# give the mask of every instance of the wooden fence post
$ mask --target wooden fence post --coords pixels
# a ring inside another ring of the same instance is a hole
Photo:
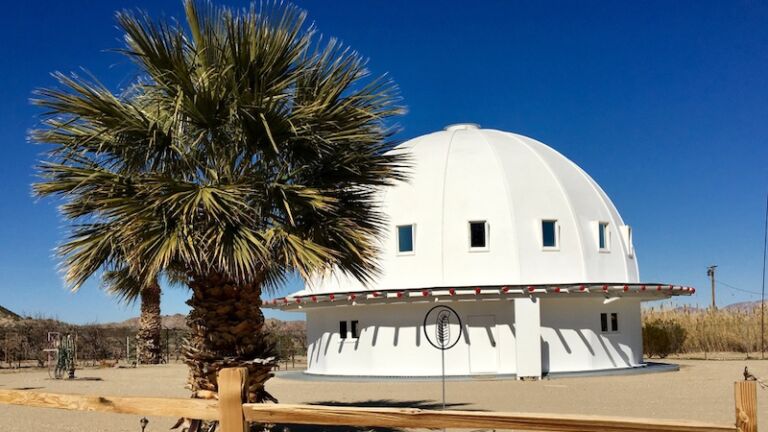
[[[757,432],[757,390],[756,381],[737,381],[734,386],[736,423],[737,428],[741,432]]]
[[[247,376],[247,368],[226,368],[221,370],[218,375],[218,386],[220,421],[219,428],[219,432],[244,432],[248,430],[243,411],[243,402],[244,388]]]

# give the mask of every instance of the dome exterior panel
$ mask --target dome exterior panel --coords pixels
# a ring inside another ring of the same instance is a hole
[[[509,193],[510,211],[515,212],[516,220],[514,230],[518,235],[519,239],[516,245],[518,252],[520,273],[516,283],[522,284],[562,283],[583,280],[583,265],[579,245],[580,241],[578,231],[570,228],[572,221],[569,201],[547,163],[541,158],[540,154],[515,135],[503,133],[495,133],[491,131],[488,134],[501,162],[505,167],[505,182]],[[542,223],[545,219],[557,221],[556,233],[557,245],[554,249],[544,249],[542,238]]]
[[[627,230],[616,208],[597,183],[575,164],[553,149],[535,140],[520,135],[457,124],[449,130],[437,132],[407,141],[392,151],[409,153],[413,164],[410,180],[382,191],[382,209],[388,218],[379,256],[380,274],[367,286],[336,272],[319,277],[307,286],[307,290],[314,293],[476,286],[606,282],[630,283],[639,281],[636,260],[623,230]],[[486,221],[486,248],[470,248],[470,221]],[[413,252],[398,252],[398,226],[413,225]],[[556,221],[556,247],[544,247],[542,221]],[[599,249],[600,223],[604,224],[607,248]]]
[[[383,208],[389,219],[389,225],[386,237],[382,243],[382,253],[380,257],[380,264],[383,269],[398,268],[397,272],[386,272],[379,282],[378,289],[392,289],[405,285],[416,287],[426,287],[438,280],[442,280],[442,263],[439,245],[442,231],[442,194],[437,192],[443,189],[445,163],[448,153],[449,146],[432,146],[433,134],[409,142],[413,144],[407,152],[416,163],[412,170],[409,181],[387,190]],[[414,225],[413,253],[398,253],[397,226]]]
[[[594,181],[579,167],[556,151],[537,141],[524,137],[518,137],[538,152],[549,167],[557,180],[569,202],[574,229],[580,236],[581,256],[585,258],[583,262],[585,275],[598,274],[603,275],[605,281],[616,281],[637,282],[638,278],[636,265],[621,237],[618,228],[624,224],[615,207]],[[607,223],[607,250],[601,251],[598,244],[598,231],[600,223]]]
[[[450,155],[445,173],[443,216],[444,222],[442,235],[443,241],[442,253],[444,257],[444,279],[440,285],[463,286],[498,284],[512,273],[517,263],[514,239],[509,238],[514,232],[509,213],[502,168],[497,162],[492,148],[477,130],[469,129],[454,131],[450,148]],[[485,222],[487,243],[485,248],[474,249],[470,247],[469,222]]]

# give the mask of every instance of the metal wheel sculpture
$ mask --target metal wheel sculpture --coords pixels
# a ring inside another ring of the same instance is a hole
[[[57,379],[63,378],[65,374],[68,374],[68,378],[73,379],[74,377],[74,341],[71,335],[66,335],[61,341],[59,348],[58,357],[55,373]]]
[[[50,332],[48,335],[48,348],[44,350],[47,354],[48,368],[49,377],[56,379],[63,379],[66,374],[69,379],[74,379],[75,363],[74,353],[75,351],[75,345],[74,338],[70,334],[63,336],[57,332]]]

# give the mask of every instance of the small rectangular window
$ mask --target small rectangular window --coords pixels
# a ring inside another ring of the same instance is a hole
[[[548,248],[557,248],[557,220],[542,220],[542,243],[543,247]]]
[[[598,225],[598,244],[600,250],[608,250],[608,223],[600,222]]]
[[[606,333],[613,333],[618,332],[618,313],[601,313],[600,318],[601,332]]]
[[[345,321],[340,321],[339,332],[341,340],[342,339],[347,339],[347,322]]]
[[[473,222],[469,222],[470,236],[470,248],[487,248],[487,238],[486,221],[475,221]]]
[[[414,225],[403,225],[397,227],[398,243],[398,251],[402,253],[414,252]]]
[[[351,337],[352,339],[356,339],[359,337],[359,333],[358,320],[354,320],[350,322],[351,326]]]

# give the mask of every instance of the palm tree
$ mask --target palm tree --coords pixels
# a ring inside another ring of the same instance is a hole
[[[137,345],[139,349],[138,360],[138,364],[157,364],[161,363],[162,357],[162,347],[161,343],[162,325],[161,309],[160,305],[161,295],[161,289],[158,283],[154,281],[142,288],[140,292],[140,318],[139,329],[137,335]]]
[[[138,364],[159,364],[162,359],[162,349],[161,342],[162,328],[161,305],[161,288],[156,278],[146,284],[130,274],[126,265],[119,269],[106,272],[103,276],[103,281],[107,291],[116,296],[125,303],[132,303],[139,299],[140,307],[139,329],[136,335],[138,352],[137,360]]]
[[[402,113],[395,85],[387,78],[369,76],[364,58],[332,39],[324,42],[305,21],[306,13],[290,5],[271,3],[241,11],[193,3],[185,2],[187,29],[174,22],[155,22],[143,14],[118,13],[118,26],[126,33],[123,54],[137,65],[138,79],[128,90],[116,95],[94,79],[56,73],[60,88],[38,90],[34,103],[45,110],[42,126],[30,134],[33,141],[51,146],[46,159],[38,168],[43,179],[33,187],[37,195],[60,197],[62,214],[72,221],[69,236],[59,249],[68,282],[75,290],[96,273],[127,268],[143,285],[170,271],[192,289],[187,321],[192,333],[184,354],[190,369],[189,387],[200,397],[216,390],[216,372],[224,366],[245,366],[249,369],[248,399],[255,402],[273,399],[264,389],[273,362],[270,344],[262,337],[261,293],[276,287],[294,271],[305,278],[335,268],[367,283],[377,272],[375,256],[384,218],[376,204],[379,189],[404,179],[408,161],[402,154],[392,153],[393,117]]]

